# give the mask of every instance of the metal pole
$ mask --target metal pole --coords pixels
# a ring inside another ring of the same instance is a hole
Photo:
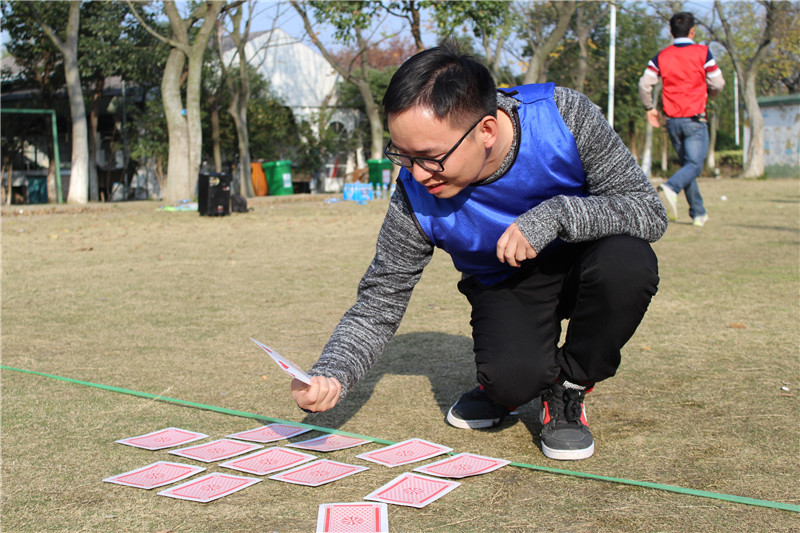
[[[616,3],[611,1],[610,24],[609,66],[608,69],[608,121],[613,129],[614,123],[614,96],[615,82],[614,78],[615,70],[616,26]]]
[[[734,71],[734,104],[735,126],[735,143],[738,147],[740,143],[739,130],[739,114],[738,91],[738,77]]]

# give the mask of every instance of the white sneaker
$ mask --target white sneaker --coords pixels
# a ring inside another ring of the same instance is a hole
[[[659,185],[656,189],[664,195],[665,201],[667,208],[668,219],[671,221],[676,221],[678,213],[677,206],[677,194],[664,184]]]
[[[702,227],[708,220],[708,216],[709,215],[706,214],[699,216],[693,218],[693,225],[695,226]]]

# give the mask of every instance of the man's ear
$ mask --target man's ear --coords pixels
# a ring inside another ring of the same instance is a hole
[[[492,148],[498,139],[500,126],[497,118],[490,115],[484,118],[480,126],[479,134],[486,149]]]

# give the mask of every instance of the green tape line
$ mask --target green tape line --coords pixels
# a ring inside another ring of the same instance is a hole
[[[283,423],[307,428],[325,433],[343,435],[388,445],[396,444],[396,442],[293,421],[288,421],[246,412],[177,399],[118,387],[105,385],[39,372],[0,365],[2,369],[45,377],[66,382],[134,396],[246,418],[277,423]],[[739,496],[692,489],[676,486],[611,477],[516,462],[511,462],[511,466],[550,473],[652,489],[699,497],[703,497],[742,504],[783,510],[800,513],[800,505],[790,504]]]

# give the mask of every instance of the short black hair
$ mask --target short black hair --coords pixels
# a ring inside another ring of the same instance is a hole
[[[383,99],[383,105],[386,116],[405,111],[417,105],[431,110],[437,118],[448,120],[451,125],[466,127],[471,123],[483,116],[489,115],[496,116],[497,110],[497,94],[495,82],[487,68],[474,57],[461,53],[458,43],[450,40],[416,54],[403,63],[392,78]]]
[[[695,26],[693,14],[689,12],[680,12],[673,15],[670,20],[670,30],[672,35],[676,38],[687,37],[691,28]]]

